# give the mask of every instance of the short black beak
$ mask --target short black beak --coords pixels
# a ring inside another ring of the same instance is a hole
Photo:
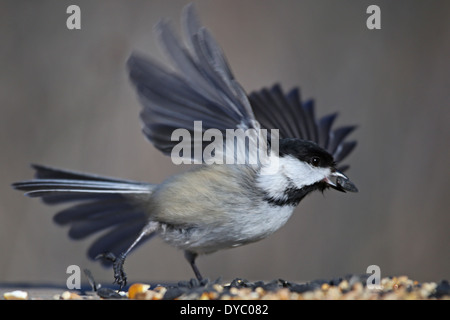
[[[349,178],[342,173],[336,170],[335,170],[327,177],[324,180],[329,186],[336,190],[343,192],[358,192],[358,190],[354,184],[349,180]]]

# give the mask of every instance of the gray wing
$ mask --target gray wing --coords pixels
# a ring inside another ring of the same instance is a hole
[[[222,51],[207,29],[200,24],[192,5],[187,5],[183,11],[184,43],[175,35],[167,21],[161,21],[156,27],[160,42],[166,54],[171,60],[172,70],[148,58],[135,54],[128,59],[128,66],[131,80],[135,86],[142,105],[141,118],[143,122],[143,131],[147,138],[164,154],[169,155],[172,149],[179,142],[170,140],[174,129],[183,128],[194,134],[194,121],[202,121],[202,131],[212,128],[222,131],[238,128],[244,129],[260,127],[254,117],[252,109],[245,92],[234,77]]]
[[[356,145],[356,141],[345,141],[347,137],[357,126],[345,126],[333,129],[331,129],[338,113],[331,114],[316,120],[314,101],[310,100],[302,103],[299,89],[295,88],[285,94],[278,83],[271,88],[253,92],[249,96],[249,100],[252,106],[255,117],[263,128],[270,129],[279,129],[279,134],[280,138],[298,138],[315,142],[321,147],[329,152],[334,158],[335,162],[339,163],[350,154]],[[345,170],[349,167],[345,165],[338,168],[341,170]]]

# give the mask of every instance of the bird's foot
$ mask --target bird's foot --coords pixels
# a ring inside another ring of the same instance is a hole
[[[113,283],[118,284],[119,286],[119,291],[121,291],[123,287],[127,285],[127,279],[126,274],[124,271],[124,267],[123,267],[125,260],[126,255],[122,254],[118,257],[117,257],[111,252],[106,252],[108,253],[103,253],[98,255],[96,258],[97,259],[101,258],[107,260],[111,261],[113,263],[114,279],[115,279]]]

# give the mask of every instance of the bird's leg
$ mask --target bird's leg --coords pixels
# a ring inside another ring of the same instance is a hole
[[[203,279],[198,268],[195,263],[195,260],[198,254],[190,251],[185,251],[185,257],[190,264],[196,277],[199,281],[202,281]]]
[[[126,251],[122,253],[117,257],[111,252],[102,253],[97,256],[96,259],[102,258],[110,261],[113,263],[114,279],[115,279],[113,283],[117,283],[119,286],[119,292],[127,283],[127,279],[126,274],[123,267],[125,260],[127,256],[136,245],[144,238],[152,235],[156,232],[159,227],[159,223],[155,222],[150,222],[143,228],[139,235],[136,239]]]

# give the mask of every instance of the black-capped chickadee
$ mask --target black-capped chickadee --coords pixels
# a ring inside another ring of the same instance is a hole
[[[35,179],[12,184],[14,188],[25,191],[29,197],[41,197],[46,204],[69,203],[73,205],[55,214],[54,221],[60,225],[70,225],[69,236],[74,239],[82,239],[97,232],[105,231],[89,248],[88,255],[92,259],[102,257],[104,262],[113,263],[115,281],[121,288],[127,284],[123,264],[130,250],[157,234],[167,243],[183,250],[198,279],[203,279],[195,263],[196,255],[211,253],[221,249],[236,247],[266,238],[285,224],[300,201],[312,191],[332,188],[341,191],[357,192],[356,186],[342,173],[349,166],[337,166],[355,147],[356,141],[343,141],[356,127],[347,126],[332,130],[336,114],[329,115],[316,120],[313,101],[302,102],[297,87],[285,94],[279,85],[247,95],[234,77],[222,51],[208,30],[200,24],[192,5],[187,5],[183,11],[184,43],[180,41],[166,22],[162,21],[156,27],[163,48],[172,61],[171,70],[147,58],[134,54],[128,60],[130,75],[143,107],[141,114],[144,135],[164,154],[173,156],[173,150],[181,141],[173,138],[173,132],[180,128],[194,136],[199,133],[194,123],[201,121],[200,133],[205,134],[212,129],[224,134],[231,129],[278,129],[275,135],[272,131],[266,145],[256,143],[252,137],[246,137],[245,148],[231,147],[213,151],[207,160],[204,155],[212,140],[193,139],[191,146],[200,148],[200,155],[186,151],[187,157],[202,163],[191,170],[171,177],[158,185],[51,168],[39,165],[32,165],[36,172]],[[232,159],[236,159],[236,153],[246,153],[248,161],[249,148],[257,146],[256,150],[271,151],[267,162],[243,163],[219,164],[210,160],[224,153],[233,153]],[[215,137],[215,146],[226,145],[231,139],[220,141]]]

